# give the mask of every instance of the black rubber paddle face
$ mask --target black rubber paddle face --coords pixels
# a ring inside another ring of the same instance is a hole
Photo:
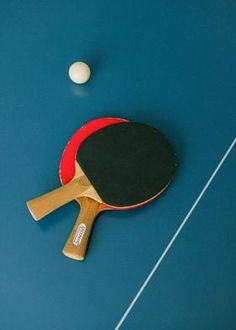
[[[174,175],[177,164],[175,152],[170,144],[160,132],[153,128],[147,125],[138,123],[128,122],[110,126],[100,130],[88,137],[80,146],[77,156],[77,161],[103,201],[105,203],[115,207],[126,207],[142,203],[155,196],[167,187]]]

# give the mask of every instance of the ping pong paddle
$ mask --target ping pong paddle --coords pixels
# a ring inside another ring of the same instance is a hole
[[[68,183],[75,177],[79,177],[81,174],[80,168],[78,164],[75,160],[77,152],[82,142],[90,135],[96,131],[104,127],[127,121],[126,119],[105,117],[106,118],[101,118],[90,121],[77,131],[71,138],[67,144],[62,155],[59,168],[59,174],[60,180],[63,185]],[[62,252],[67,256],[73,259],[80,260],[84,258],[85,251],[87,247],[88,240],[83,239],[83,251],[81,254],[81,249],[76,246],[78,246],[79,228],[84,228],[84,225],[89,225],[92,227],[95,219],[99,213],[109,208],[103,204],[96,205],[97,202],[92,200],[88,197],[79,197],[75,199],[80,204],[80,210],[79,214],[72,231]]]
[[[33,216],[38,219],[60,206],[70,201],[79,197],[86,196],[87,209],[91,210],[89,217],[93,219],[96,215],[100,205],[109,209],[125,209],[140,206],[157,197],[160,193],[164,191],[170,183],[174,175],[176,167],[176,158],[175,153],[171,145],[161,133],[152,127],[143,124],[130,122],[123,122],[117,124],[102,128],[87,137],[81,144],[76,155],[76,162],[79,166],[79,176],[60,188],[27,203],[27,204]],[[65,254],[74,258],[80,259],[84,256],[90,231],[92,227],[90,219],[90,224],[80,224],[74,228],[72,246],[78,252],[77,256],[74,252],[67,253],[68,248],[63,249]]]

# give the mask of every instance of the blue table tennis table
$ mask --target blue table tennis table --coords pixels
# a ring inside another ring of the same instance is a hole
[[[236,156],[235,148],[236,108],[236,2],[231,0],[221,1],[197,0],[183,1],[110,1],[106,0],[36,1],[2,0],[0,8],[0,146],[1,150],[0,175],[1,186],[0,231],[0,330],[68,330],[105,330],[109,329],[140,330],[231,330],[236,329],[236,214],[235,201],[236,189],[235,178]],[[59,185],[58,168],[61,154],[66,142],[79,127],[93,118],[106,116],[121,117],[155,126],[166,134],[176,149],[180,165],[173,183],[161,197],[144,207],[128,211],[111,211],[101,214],[95,225],[86,260],[81,263],[65,257],[61,250],[71,230],[78,213],[78,205],[73,202],[61,208],[38,223],[34,222],[24,202]],[[68,78],[68,67],[76,60],[86,61],[92,68],[91,80],[85,85],[76,85]]]

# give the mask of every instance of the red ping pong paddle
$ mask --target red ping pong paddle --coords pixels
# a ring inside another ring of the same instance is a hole
[[[88,233],[92,230],[93,224],[95,219],[99,213],[105,210],[109,210],[109,208],[105,205],[87,197],[79,197],[75,199],[80,204],[80,212],[73,229],[64,247],[63,252],[65,255],[73,259],[79,260],[83,260],[85,255],[89,238],[89,233],[86,238],[83,236],[83,250],[81,250],[81,233],[85,227],[91,230],[86,232]],[[76,177],[80,176],[80,169],[75,160],[78,149],[82,142],[91,134],[104,127],[127,121],[127,120],[119,118],[112,118],[101,118],[90,121],[77,131],[71,138],[67,144],[62,155],[59,168],[59,172],[60,180],[63,185],[71,181],[74,177],[76,172]]]

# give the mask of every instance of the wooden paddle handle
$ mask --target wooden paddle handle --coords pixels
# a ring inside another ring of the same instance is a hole
[[[77,260],[83,260],[85,256],[90,236],[93,227],[94,221],[96,217],[99,212],[100,203],[90,198],[84,198],[80,205],[80,213],[78,217],[71,233],[63,249],[63,253],[68,257]]]
[[[48,214],[60,207],[73,200],[81,194],[85,192],[91,188],[91,186],[89,183],[87,184],[84,183],[83,176],[73,180],[67,184],[50,192],[31,200],[26,203],[28,208],[32,215],[35,220],[39,220]]]

